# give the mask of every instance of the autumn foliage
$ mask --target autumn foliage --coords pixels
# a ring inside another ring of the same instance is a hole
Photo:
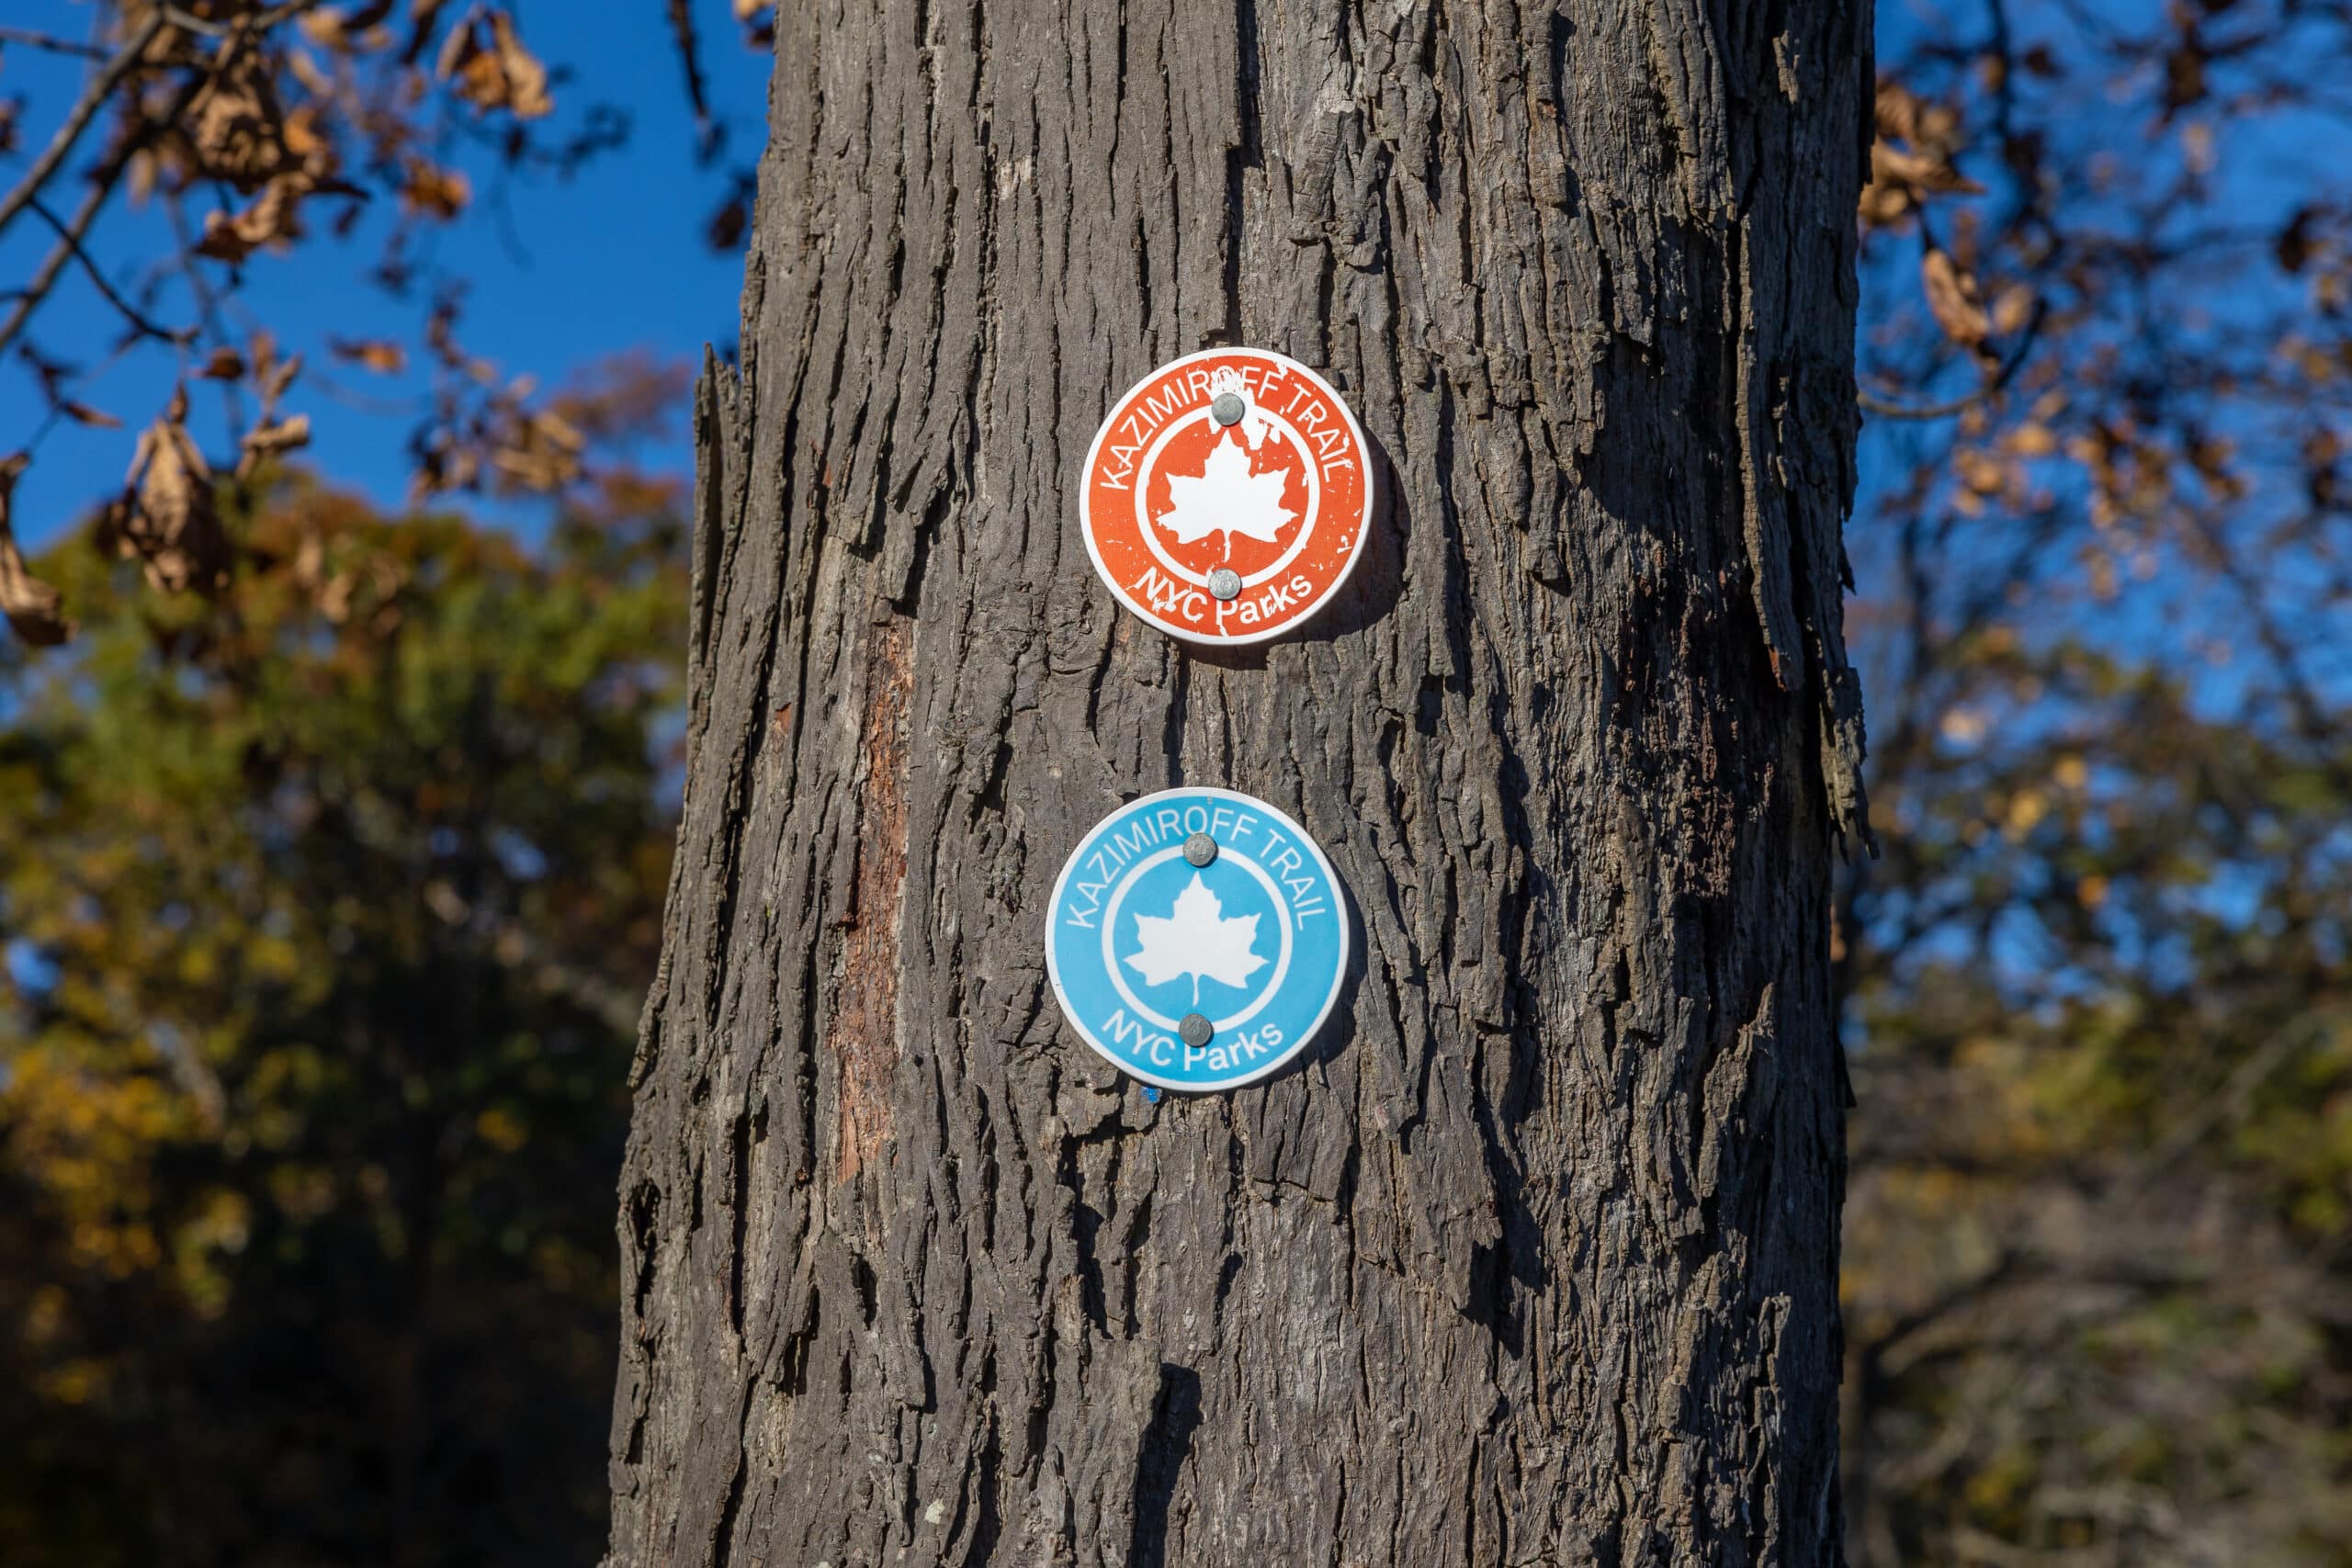
[[[2352,873],[2342,826],[2352,807],[2352,583],[2342,458],[2352,398],[2344,107],[2329,82],[2352,48],[2352,22],[2339,9],[2248,0],[2093,6],[1996,4],[1883,14],[1874,178],[1862,201],[1866,495],[1849,531],[1871,730],[1871,795],[1883,855],[1849,877],[1839,953],[1856,1095],[1846,1253],[1849,1551],[1861,1564],[2341,1564],[2352,1551]]]
[[[179,383],[125,445],[126,480],[96,525],[101,550],[141,562],[157,592],[218,595],[233,575],[210,495],[217,468],[244,479],[257,463],[302,448],[312,434],[302,355],[283,351],[271,323],[269,280],[278,269],[330,266],[325,256],[362,228],[379,246],[365,276],[389,304],[415,306],[416,338],[330,337],[325,347],[337,367],[377,377],[425,367],[431,389],[407,442],[416,498],[480,491],[555,493],[582,478],[582,434],[530,373],[514,374],[468,349],[462,338],[464,284],[426,264],[435,231],[475,218],[476,191],[455,152],[476,150],[511,175],[564,172],[619,144],[628,117],[606,103],[559,109],[560,75],[528,48],[510,8],[449,0],[365,3],[102,0],[86,8],[86,37],[0,27],[0,51],[68,53],[89,62],[83,88],[0,195],[0,240],[33,235],[40,259],[8,292],[0,344],[31,379],[50,416],[2,471],[15,477],[57,422],[119,429],[125,415],[92,405],[78,389],[91,367],[44,340],[48,311],[65,279],[78,274],[103,297],[119,324],[106,362],[136,353],[171,363]],[[52,645],[71,635],[74,606],[29,570],[15,540],[25,525],[0,498],[0,606],[21,638]],[[134,290],[95,249],[102,218],[126,212],[162,254]],[[209,463],[189,426],[189,398],[217,391],[228,413],[234,452]],[[20,101],[0,123],[0,153],[25,139]]]
[[[618,479],[566,510],[537,549],[441,513],[389,519],[306,479],[277,478],[216,519],[240,564],[220,606],[156,597],[130,566],[66,547],[54,569],[85,616],[76,642],[50,655],[0,654],[0,792],[12,815],[0,852],[7,964],[0,993],[0,1551],[9,1564],[412,1562],[582,1563],[596,1550],[614,1289],[610,1205],[638,1006],[659,942],[684,591],[676,489]]]

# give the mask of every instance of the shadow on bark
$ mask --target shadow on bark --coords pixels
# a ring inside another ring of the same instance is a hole
[[[1160,1367],[1160,1387],[1150,1426],[1145,1433],[1137,1458],[1133,1532],[1128,1561],[1132,1568],[1164,1568],[1169,1560],[1167,1540],[1170,1506],[1183,1465],[1191,1453],[1194,1433],[1201,1425],[1201,1379],[1191,1368],[1163,1362]]]

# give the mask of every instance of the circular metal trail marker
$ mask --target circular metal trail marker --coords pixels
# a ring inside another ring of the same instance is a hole
[[[1229,646],[1260,642],[1298,626],[1334,598],[1362,554],[1372,519],[1374,491],[1369,455],[1361,428],[1337,391],[1308,367],[1266,350],[1218,347],[1174,360],[1138,382],[1110,410],[1090,448],[1080,487],[1080,525],[1091,558],[1125,607],[1166,632],[1199,643]]]
[[[1273,1074],[1305,1049],[1335,1006],[1348,960],[1347,914],[1337,879],[1322,852],[1296,823],[1262,801],[1229,790],[1193,786],[1149,795],[1118,808],[1084,836],[1061,872],[1048,909],[1047,971],[1064,1014],[1087,1043],[1130,1076],[1158,1087],[1199,1092],[1237,1089]],[[1194,837],[1214,840],[1215,854],[1196,861]]]

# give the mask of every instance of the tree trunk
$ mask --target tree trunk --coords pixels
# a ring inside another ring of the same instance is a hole
[[[1654,0],[1441,10],[998,2],[980,7],[784,6],[738,375],[713,367],[702,384],[690,766],[664,959],[646,1015],[622,1201],[625,1337],[613,1437],[613,1565],[1821,1563],[1838,1558],[1837,1263],[1844,1111],[1829,973],[1831,855],[1859,823],[1860,699],[1841,646],[1841,522],[1852,488],[1854,209],[1870,133],[1867,5]],[[1320,840],[1354,901],[1354,960],[1340,1008],[1299,1067],[1237,1094],[1149,1100],[1065,1028],[1046,981],[1045,904],[1066,853],[1118,802],[1179,783],[1228,785],[1271,801]],[[1186,647],[1114,607],[1077,535],[1074,486],[1098,419],[1159,362],[1224,341],[1288,353],[1340,386],[1387,465],[1370,556],[1302,635],[1232,653]]]

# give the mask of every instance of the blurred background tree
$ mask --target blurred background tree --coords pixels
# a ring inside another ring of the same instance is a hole
[[[8,975],[0,1007],[0,1560],[12,1564],[582,1563],[598,1550],[614,1313],[612,1200],[637,1010],[658,946],[683,622],[681,525],[673,486],[618,479],[574,499],[532,548],[446,513],[388,517],[306,479],[286,477],[223,517],[242,567],[225,612],[153,598],[128,568],[67,547],[54,569],[84,615],[80,637],[47,658],[0,650],[0,798],[10,803],[0,867]]]
[[[2069,641],[2032,655],[1996,629],[1972,652],[1987,705],[1951,724],[1894,795],[1905,818],[1864,908],[1877,932],[1850,953],[1860,1094],[1848,1235],[1849,1504],[1865,1562],[2338,1563],[2352,1548],[2351,1293],[2346,1241],[2352,1233],[2352,840],[2346,729],[2319,739],[2200,716],[2178,680]]]
[[[1863,204],[1867,487],[1850,530],[1874,748],[1869,777],[1882,855],[1849,878],[1841,958],[1856,1092],[1846,1254],[1849,1541],[1857,1563],[2222,1565],[2352,1563],[2352,558],[2341,457],[2352,412],[2352,217],[2344,174],[2352,12],[2296,0],[2175,0],[2169,6],[1975,0],[1883,8],[1877,177]]]
[[[631,472],[629,440],[676,390],[639,361],[580,380],[571,357],[728,333],[763,81],[760,5],[708,0],[537,6],[51,0],[0,23],[0,452],[30,451],[13,519],[39,570],[0,564],[0,1562],[582,1562],[603,1535],[615,1165],[630,1032],[660,920],[683,558],[672,490]],[[1849,531],[1878,851],[1847,878],[1838,958],[1857,1099],[1846,1248],[1849,1541],[1860,1565],[2352,1564],[2352,194],[2345,180],[2352,7],[2324,0],[1890,0],[1880,7],[1880,139],[1864,202],[1862,491]],[[212,506],[175,501],[198,453]],[[324,479],[274,467],[303,437]]]

